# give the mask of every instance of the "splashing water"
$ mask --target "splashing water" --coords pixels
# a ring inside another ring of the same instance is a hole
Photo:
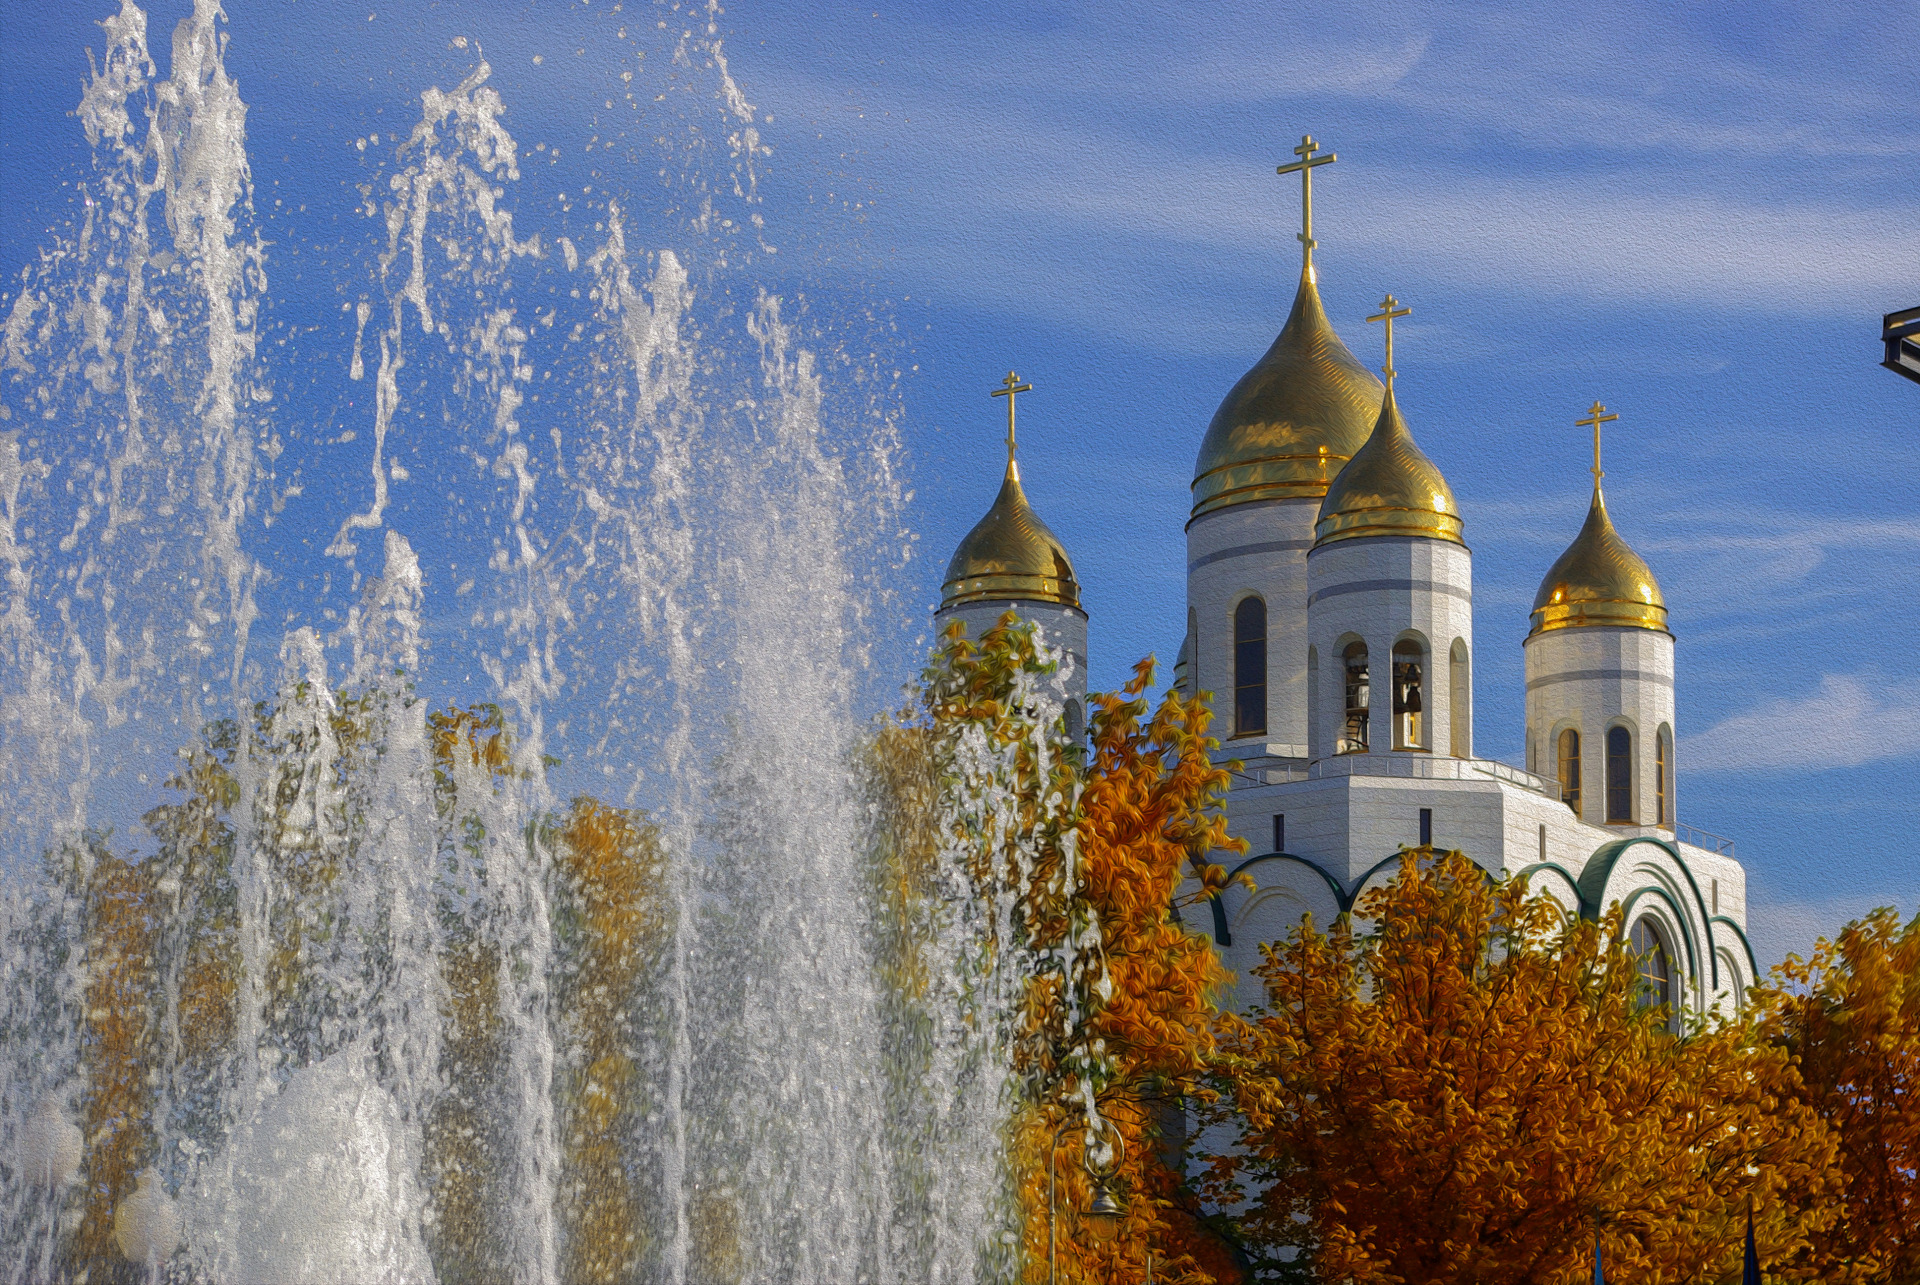
[[[992,1033],[1014,1001],[966,972],[970,940],[1010,932],[1007,905],[953,912],[959,854],[936,852],[947,897],[920,909],[933,976],[905,1003],[878,967],[865,709],[896,681],[900,602],[885,586],[908,552],[896,398],[881,360],[834,347],[817,319],[753,275],[775,251],[757,202],[768,146],[708,13],[672,39],[665,61],[686,128],[651,140],[675,168],[652,196],[601,190],[571,221],[530,231],[511,106],[478,56],[452,89],[422,91],[417,124],[371,148],[360,210],[375,232],[348,277],[339,328],[294,337],[330,346],[347,383],[292,399],[267,344],[269,246],[256,217],[242,101],[217,0],[195,0],[161,80],[141,8],[123,0],[76,113],[93,151],[73,229],[54,235],[7,296],[0,413],[0,788],[10,805],[0,916],[5,953],[0,1115],[0,1279],[366,1280],[975,1281],[1005,1271],[1004,1058]],[[976,828],[1007,825],[993,748],[967,750]],[[304,543],[268,535],[276,519],[314,533]]]

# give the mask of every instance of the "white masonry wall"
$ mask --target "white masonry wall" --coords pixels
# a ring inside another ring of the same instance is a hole
[[[1393,747],[1392,652],[1395,643],[1411,637],[1423,647],[1424,753],[1471,755],[1471,675],[1474,662],[1471,599],[1471,554],[1463,545],[1436,539],[1386,536],[1341,541],[1315,548],[1307,558],[1308,634],[1314,711],[1308,750],[1314,760],[1331,756],[1345,726],[1345,689],[1342,652],[1356,638],[1367,646],[1371,687],[1370,749],[1380,753]],[[1466,745],[1453,745],[1451,707],[1454,666],[1451,659],[1457,641],[1465,651]]]
[[[1675,738],[1674,640],[1669,633],[1633,627],[1591,626],[1556,629],[1530,637],[1524,646],[1529,769],[1545,777],[1557,777],[1559,733],[1570,726],[1580,732],[1582,817],[1593,824],[1606,824],[1606,738],[1610,727],[1624,724],[1633,735],[1631,822],[1617,830],[1670,836],[1677,812],[1673,786],[1677,776],[1671,753]],[[1664,829],[1656,813],[1657,731],[1668,729],[1667,799]]]
[[[1213,692],[1214,732],[1225,745],[1234,746],[1234,611],[1249,593],[1263,598],[1267,608],[1267,728],[1263,735],[1242,740],[1246,757],[1304,758],[1307,754],[1306,631],[1306,559],[1319,509],[1318,499],[1283,499],[1251,502],[1207,513],[1187,526],[1188,602],[1197,635],[1188,673],[1193,690]]]
[[[1531,888],[1556,900],[1568,915],[1580,912],[1579,881],[1602,850],[1635,834],[1582,822],[1554,796],[1549,783],[1493,761],[1355,754],[1296,771],[1242,772],[1227,800],[1229,832],[1248,843],[1247,855],[1215,854],[1230,870],[1244,862],[1256,888],[1224,893],[1218,922],[1210,905],[1182,913],[1192,931],[1213,932],[1224,925],[1231,942],[1221,946],[1223,962],[1239,975],[1239,1003],[1260,1002],[1260,986],[1251,971],[1260,963],[1260,945],[1282,941],[1308,913],[1323,932],[1338,912],[1339,900],[1320,873],[1295,860],[1270,857],[1273,815],[1285,816],[1286,854],[1309,860],[1356,895],[1393,877],[1397,849],[1417,844],[1419,809],[1431,809],[1434,845],[1460,849],[1497,878],[1528,873]],[[1746,916],[1744,872],[1734,859],[1687,844],[1677,845],[1678,860],[1656,843],[1637,843],[1616,859],[1600,893],[1599,912],[1617,901],[1628,907],[1630,923],[1651,916],[1680,975],[1683,1002],[1690,1012],[1718,1006],[1728,1012],[1755,977],[1742,937]]]
[[[1086,706],[1088,617],[1082,610],[1057,604],[1025,600],[971,602],[938,610],[934,618],[936,634],[942,633],[954,618],[963,622],[968,639],[979,640],[1009,609],[1035,624],[1039,640],[1048,647],[1061,649],[1064,655],[1051,685],[1053,697],[1061,703],[1067,717],[1069,731],[1077,737],[1085,726]]]

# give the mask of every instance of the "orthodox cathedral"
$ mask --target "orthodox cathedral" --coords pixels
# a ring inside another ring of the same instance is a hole
[[[1677,1017],[1735,1003],[1757,974],[1745,933],[1745,878],[1729,843],[1677,823],[1674,635],[1655,575],[1614,529],[1599,480],[1600,426],[1612,417],[1597,402],[1584,422],[1595,431],[1594,491],[1585,523],[1541,580],[1525,641],[1525,766],[1475,756],[1473,741],[1475,638],[1468,526],[1441,471],[1418,446],[1393,394],[1392,323],[1408,313],[1390,295],[1374,318],[1386,331],[1385,383],[1360,363],[1331,326],[1318,293],[1311,219],[1311,170],[1335,159],[1307,137],[1281,172],[1302,175],[1304,264],[1292,310],[1274,344],[1227,393],[1198,444],[1187,536],[1187,612],[1174,682],[1185,691],[1212,693],[1220,763],[1234,761],[1228,826],[1252,854],[1236,863],[1253,880],[1210,904],[1213,941],[1253,1001],[1260,944],[1279,940],[1308,912],[1323,926],[1392,873],[1403,846],[1457,847],[1497,877],[1524,877],[1572,914],[1595,918],[1619,902],[1648,982]],[[975,638],[1009,609],[1032,621],[1064,657],[1057,681],[1071,732],[1083,726],[1088,621],[1069,554],[1026,500],[1013,454],[1013,397],[1024,389],[1011,372],[995,395],[1009,398],[1008,466],[996,502],[952,555],[936,622],[958,618]]]

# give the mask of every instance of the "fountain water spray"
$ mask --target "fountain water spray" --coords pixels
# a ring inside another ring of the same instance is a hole
[[[0,416],[0,782],[14,806],[0,897],[5,1044],[0,1044],[0,1246],[22,1282],[94,1270],[176,1280],[976,1281],[1010,1269],[1004,1148],[1011,1028],[1021,972],[1013,898],[977,899],[980,843],[1008,888],[1035,874],[1017,778],[1058,752],[1046,693],[1022,688],[1015,745],[962,736],[927,760],[960,781],[959,801],[923,797],[917,900],[893,906],[879,890],[870,700],[906,627],[887,579],[909,551],[895,398],[884,358],[835,349],[809,311],[752,275],[774,251],[757,199],[768,147],[708,12],[672,41],[670,83],[712,119],[654,143],[682,167],[673,217],[602,189],[585,220],[529,233],[511,106],[482,58],[448,91],[431,88],[361,203],[381,234],[331,343],[349,374],[333,440],[265,355],[268,249],[255,219],[242,101],[217,0],[195,0],[160,80],[139,6],[123,0],[78,110],[95,163],[72,232],[54,237],[7,297]],[[268,532],[352,474],[313,557]],[[924,984],[902,991],[885,962],[904,922]],[[314,586],[273,637],[260,603],[289,584]]]

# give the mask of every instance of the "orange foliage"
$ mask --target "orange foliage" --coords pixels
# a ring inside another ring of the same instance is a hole
[[[1797,1078],[1785,1051],[1758,1045],[1743,1026],[1722,1026],[1684,1039],[1670,1032],[1665,1008],[1641,1006],[1636,961],[1622,941],[1617,910],[1604,924],[1565,921],[1558,906],[1515,883],[1495,886],[1463,855],[1410,852],[1394,884],[1368,893],[1357,909],[1378,931],[1362,938],[1344,917],[1324,936],[1308,925],[1265,953],[1266,1006],[1220,1024],[1244,1153],[1215,1162],[1261,1188],[1242,1223],[1252,1242],[1313,1250],[1318,1280],[1482,1284],[1588,1280],[1596,1232],[1615,1279],[1654,1282],[1726,1279],[1738,1272],[1746,1200],[1753,1199],[1763,1262],[1788,1261],[1831,1219],[1833,1141],[1814,1113],[1793,1101]]]
[[[434,1214],[429,1238],[438,1277],[451,1285],[497,1279],[504,1253],[494,1212],[511,1159],[494,1123],[499,1104],[493,1097],[506,1060],[506,1022],[501,1013],[499,948],[455,917],[440,964],[445,993],[441,1062],[446,1091],[430,1112],[424,1129],[425,1162]],[[491,789],[510,771],[511,742],[499,709],[486,706],[438,711],[428,715],[429,743],[436,775],[437,803],[443,823],[455,824],[456,780],[476,770]],[[457,832],[456,841],[472,838]]]
[[[176,925],[173,933],[184,940],[184,958],[180,967],[178,1015],[182,1055],[204,1073],[210,1073],[218,1057],[227,1051],[236,1029],[239,964],[230,867],[234,835],[227,816],[239,796],[239,785],[228,768],[228,749],[219,726],[207,745],[184,754],[186,767],[165,784],[186,794],[184,800],[151,809],[142,819],[163,847],[160,859],[183,891],[184,931]]]
[[[1009,615],[973,645],[953,633],[929,678],[928,705],[936,725],[973,721],[1016,752],[1011,782],[1022,833],[1033,841],[1033,863],[1016,895],[1026,949],[1044,965],[1027,981],[1016,1062],[1029,1098],[1014,1120],[1010,1148],[1022,1206],[1025,1280],[1047,1280],[1050,1221],[1060,1282],[1144,1279],[1149,1266],[1161,1282],[1237,1281],[1230,1253],[1199,1225],[1178,1157],[1186,1101],[1198,1092],[1212,1052],[1214,996],[1227,981],[1208,939],[1185,931],[1175,907],[1215,895],[1225,883],[1224,870],[1203,860],[1213,848],[1235,849],[1219,809],[1229,776],[1210,761],[1207,706],[1171,691],[1149,719],[1145,696],[1154,663],[1143,661],[1123,692],[1098,696],[1090,724],[1091,753],[1054,740],[1050,760],[1008,720],[1015,674],[1041,669],[1030,632]],[[1089,1094],[1124,1145],[1114,1187],[1126,1206],[1112,1242],[1099,1244],[1078,1214],[1093,1196],[1084,1158]],[[1069,941],[1098,955],[1075,971],[1058,964]],[[976,886],[1007,876],[981,849]],[[1074,879],[1060,877],[1071,860]]]
[[[1208,938],[1186,931],[1176,907],[1200,903],[1223,888],[1225,871],[1201,860],[1209,851],[1243,847],[1228,836],[1219,806],[1230,779],[1209,757],[1208,706],[1170,690],[1149,720],[1144,693],[1154,672],[1151,659],[1141,663],[1124,691],[1096,696],[1090,725],[1091,757],[1084,771],[1076,827],[1085,897],[1096,913],[1110,992],[1088,1017],[1089,1034],[1110,1060],[1110,1077],[1099,1090],[1099,1110],[1122,1134],[1124,1159],[1117,1185],[1126,1198],[1126,1216],[1110,1245],[1093,1242],[1076,1219],[1062,1220],[1058,1242],[1060,1280],[1144,1279],[1151,1257],[1155,1280],[1169,1282],[1235,1281],[1239,1275],[1222,1246],[1196,1223],[1178,1161],[1179,1139],[1161,1136],[1184,1124],[1184,1104],[1199,1090],[1213,1053],[1215,998],[1228,979]],[[1058,1208],[1082,1209],[1091,1196],[1078,1137],[1055,1154]],[[1027,1174],[1028,1244],[1044,1243],[1045,1175]],[[1056,1128],[1071,1119],[1077,1104],[1056,1099],[1039,1116]]]
[[[100,851],[87,881],[85,931],[87,966],[84,1060],[88,1087],[83,1106],[85,1198],[80,1222],[70,1254],[73,1267],[106,1266],[120,1259],[113,1237],[115,1214],[121,1200],[134,1191],[139,1173],[154,1149],[153,1094],[148,1074],[157,1033],[156,982],[152,949],[158,928],[152,880],[141,868]]]
[[[571,1066],[566,1087],[565,1171],[562,1211],[567,1233],[563,1278],[581,1285],[610,1285],[632,1279],[642,1257],[642,1207],[622,1149],[636,1106],[636,1048],[629,1007],[638,984],[660,955],[668,933],[667,901],[660,883],[665,859],[656,830],[642,813],[613,808],[584,797],[575,799],[557,839],[556,859],[573,928],[575,971],[560,995],[559,1016]]]
[[[1763,992],[1765,1036],[1797,1056],[1801,1073],[1799,1100],[1818,1113],[1836,1133],[1845,1186],[1834,1225],[1814,1233],[1804,1264],[1822,1281],[1870,1272],[1874,1280],[1920,1281],[1920,1107],[1920,916],[1900,927],[1893,909],[1883,908],[1843,928],[1834,941],[1820,940],[1810,962],[1792,956],[1775,972],[1775,987]]]

